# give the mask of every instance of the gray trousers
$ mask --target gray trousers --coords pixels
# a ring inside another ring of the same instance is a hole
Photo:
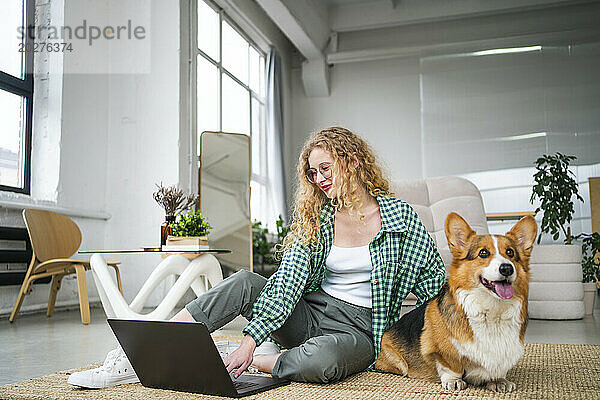
[[[371,327],[371,309],[360,307],[335,298],[320,289],[303,296],[284,324],[270,335],[273,340],[288,350],[281,353],[273,369],[272,376],[298,381],[327,383],[340,380],[351,374],[365,370],[374,360],[374,349]],[[196,321],[204,323],[212,333],[240,315],[252,320],[252,306],[266,282],[265,278],[257,274],[244,270],[240,270],[185,306]]]

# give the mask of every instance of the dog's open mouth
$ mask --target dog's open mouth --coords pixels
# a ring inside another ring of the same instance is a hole
[[[513,296],[513,288],[510,282],[505,280],[499,281],[490,281],[480,276],[480,281],[486,288],[494,293],[503,299],[511,299]]]

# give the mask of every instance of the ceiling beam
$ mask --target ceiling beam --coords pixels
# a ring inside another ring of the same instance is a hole
[[[302,65],[302,77],[304,90],[307,97],[328,97],[330,93],[330,66],[327,64],[325,56],[322,57],[304,61]]]
[[[257,2],[281,30],[307,59],[311,59],[321,57],[329,39],[330,30],[327,21],[327,8],[323,6],[323,2],[319,1],[305,0],[256,0]]]
[[[328,9],[323,1],[317,0],[256,0],[257,2],[306,59],[302,65],[302,74],[305,94],[310,97],[321,97],[329,95],[329,68],[326,64],[324,52],[329,42],[330,32],[328,24]]]
[[[342,6],[336,6],[329,9],[329,22],[331,30],[335,32],[341,32],[381,28],[418,23],[440,21],[475,16],[479,16],[510,12],[530,10],[534,9],[593,2],[595,0],[506,0],[500,1],[478,0],[432,0],[428,1],[414,0],[382,0],[377,2],[353,4]]]
[[[327,63],[331,65],[349,63],[382,60],[409,57],[424,57],[441,54],[446,55],[450,53],[454,54],[493,49],[514,47],[529,46],[536,44],[546,46],[563,46],[567,43],[580,43],[595,42],[600,39],[600,28],[585,28],[571,30],[502,37],[491,39],[483,39],[467,41],[392,47],[364,49],[347,51],[340,51],[328,54]]]

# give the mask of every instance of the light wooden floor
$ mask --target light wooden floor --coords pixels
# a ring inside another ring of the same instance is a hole
[[[59,311],[51,318],[46,318],[45,314],[27,315],[20,315],[15,323],[10,324],[6,318],[0,320],[0,385],[10,383],[44,375],[57,371],[74,368],[104,360],[106,353],[116,347],[117,342],[112,333],[101,308],[91,308],[91,323],[86,326],[81,324],[78,310],[66,311]],[[530,320],[526,336],[526,342],[555,343],[573,343],[600,344],[600,320],[598,307],[593,315],[577,321],[550,321]],[[234,327],[240,330],[244,327],[242,322],[238,320]],[[235,333],[235,331],[222,331],[221,334]]]

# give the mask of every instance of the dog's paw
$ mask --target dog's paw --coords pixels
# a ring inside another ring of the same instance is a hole
[[[502,378],[499,379],[494,381],[491,381],[486,384],[486,388],[489,390],[496,392],[506,393],[511,392],[515,390],[516,386],[514,383]]]
[[[447,390],[451,390],[456,391],[465,389],[467,387],[467,383],[461,379],[456,379],[453,378],[449,379],[443,379],[441,383],[443,388]]]

